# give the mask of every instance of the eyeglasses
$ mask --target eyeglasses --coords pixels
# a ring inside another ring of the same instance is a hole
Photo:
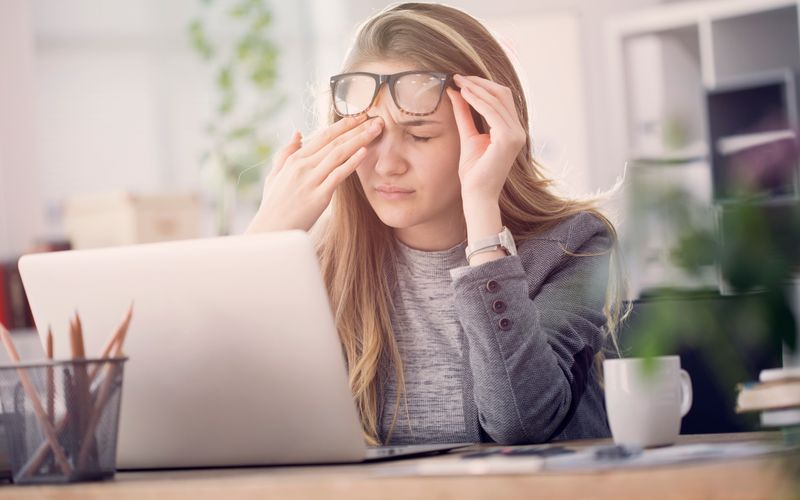
[[[333,76],[330,80],[334,110],[339,115],[343,117],[355,116],[366,112],[372,105],[383,83],[387,83],[392,98],[398,109],[407,114],[415,116],[430,115],[436,111],[445,88],[453,76],[448,73],[415,70],[388,75],[381,75],[363,72],[346,73]]]

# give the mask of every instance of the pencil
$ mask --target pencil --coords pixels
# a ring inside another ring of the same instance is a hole
[[[105,359],[109,357],[113,348],[122,339],[124,342],[124,337],[131,321],[133,310],[133,300],[129,306],[121,322],[116,329],[113,335],[107,341],[100,356],[100,359]],[[100,369],[102,365],[98,365],[90,369],[89,375],[90,380],[94,381],[97,375],[98,370]]]
[[[53,367],[49,366],[47,370],[47,397],[48,417],[52,425],[54,422],[54,377]],[[48,330],[46,342],[46,354],[48,362],[52,362],[54,357],[54,352],[52,328],[48,325]]]
[[[102,384],[98,391],[97,399],[89,419],[86,426],[86,435],[78,455],[77,468],[83,468],[90,451],[95,444],[96,439],[94,434],[97,425],[99,421],[111,395],[111,391],[116,374],[120,367],[119,362],[115,363],[109,360],[105,362],[107,366]],[[121,345],[119,342],[114,351],[114,358],[119,358],[122,356]]]
[[[118,344],[120,345],[119,352],[123,352],[121,346],[124,341],[131,320],[132,314],[133,302],[132,301],[121,323],[107,342],[103,350],[101,357],[103,359],[107,358],[111,354],[111,350]],[[20,475],[25,475],[26,470],[34,470],[40,466],[42,462],[46,457],[47,448],[47,444],[42,444],[35,452],[31,454],[30,458],[21,470]],[[66,426],[72,416],[69,407],[66,413],[56,424],[56,433],[60,434]],[[91,384],[99,377],[100,365],[93,370],[90,376]]]
[[[63,450],[59,444],[56,433],[48,420],[43,407],[37,395],[35,387],[27,376],[27,372],[22,368],[18,368],[17,372],[24,389],[32,403],[35,413],[42,427],[50,447],[60,467],[65,475],[69,476],[72,470],[65,455]],[[0,323],[0,337],[12,361],[16,363],[20,363],[20,357],[14,345],[9,331]]]
[[[72,349],[73,367],[73,371],[75,379],[77,411],[75,412],[79,433],[85,436],[86,425],[88,422],[89,412],[92,405],[91,400],[86,365],[80,362],[85,361],[85,347],[83,337],[82,324],[78,312],[76,311],[70,338]]]
[[[88,457],[88,454],[95,441],[94,433],[103,411],[111,395],[111,391],[117,370],[120,370],[120,364],[106,361],[107,368],[103,382],[98,392],[98,395],[86,428],[86,437],[79,452],[77,464],[79,468],[83,467]],[[127,331],[131,320],[133,303],[131,304],[126,314],[125,319],[115,334],[116,341],[114,345],[114,349],[111,357],[117,359],[123,357],[123,347]]]

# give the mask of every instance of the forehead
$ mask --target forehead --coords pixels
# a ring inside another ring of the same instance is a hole
[[[351,71],[360,71],[378,74],[392,74],[407,71],[424,69],[418,64],[408,61],[386,60],[388,61],[374,61],[355,65]]]

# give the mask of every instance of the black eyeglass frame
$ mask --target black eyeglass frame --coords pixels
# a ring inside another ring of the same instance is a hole
[[[344,73],[332,76],[330,80],[332,103],[334,112],[341,117],[351,117],[358,116],[368,111],[372,106],[383,84],[386,83],[388,87],[394,103],[401,112],[413,116],[427,116],[436,112],[441,101],[444,90],[448,85],[452,85],[452,73],[421,70],[412,70],[391,74],[386,74],[382,75],[366,72],[356,72]],[[399,103],[395,91],[395,85],[399,79],[410,74],[422,74],[436,77],[441,83],[438,97],[436,105],[432,111],[424,113],[416,113],[410,112],[402,108]],[[355,75],[360,75],[372,77],[376,84],[374,92],[368,104],[364,110],[360,112],[351,114],[343,114],[339,112],[336,106],[335,99],[336,85],[346,77],[354,76]]]

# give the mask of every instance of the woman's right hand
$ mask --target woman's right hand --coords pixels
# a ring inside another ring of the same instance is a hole
[[[273,166],[265,182],[260,208],[245,233],[252,233],[296,229],[309,230],[328,206],[335,190],[358,167],[366,152],[365,146],[379,136],[383,128],[382,118],[366,119],[366,114],[355,117],[344,118],[318,133],[303,145],[300,133],[296,131],[289,144],[277,153],[273,161]]]

